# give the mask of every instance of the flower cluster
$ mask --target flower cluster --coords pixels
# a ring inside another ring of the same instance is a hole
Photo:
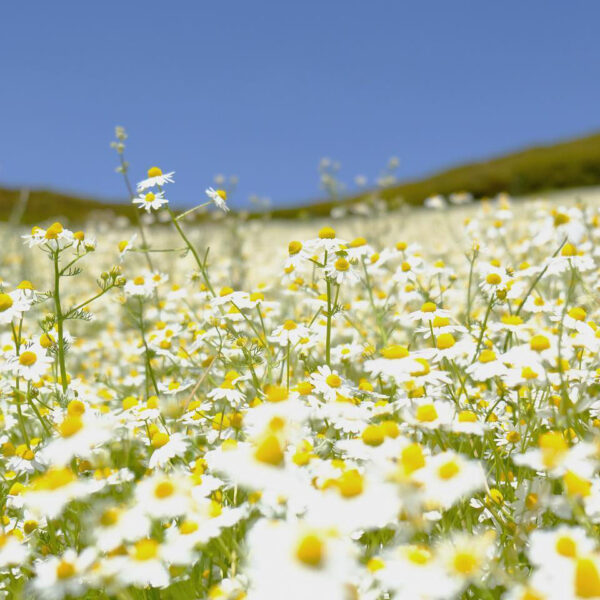
[[[117,244],[116,232],[107,232],[98,251],[94,239],[56,223],[24,235],[29,280],[19,282],[18,269],[6,260],[0,291],[0,514],[0,593],[7,598],[216,598],[226,600],[448,599],[559,600],[600,597],[600,390],[599,265],[600,211],[583,205],[529,205],[528,219],[517,219],[506,197],[484,205],[465,222],[459,249],[449,246],[443,255],[399,239],[385,246],[380,235],[345,235],[328,226],[272,252],[271,278],[262,284],[238,285],[237,250],[209,258],[201,242],[188,236],[162,191],[174,178],[153,166],[132,200],[145,210],[168,210],[172,225],[156,225]],[[225,191],[208,189],[210,202],[227,211]],[[100,276],[80,267],[93,253]]]

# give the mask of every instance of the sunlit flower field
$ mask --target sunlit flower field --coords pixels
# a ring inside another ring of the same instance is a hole
[[[461,598],[527,600],[600,598],[600,398],[599,327],[600,209],[584,201],[519,203],[503,197],[465,207],[348,217],[327,222],[250,220],[229,211],[227,190],[207,188],[204,202],[183,214],[175,211],[169,200],[176,191],[178,174],[152,166],[143,182],[130,182],[123,131],[117,130],[116,161],[141,218],[137,226],[92,220],[81,229],[64,222],[42,223],[30,230],[4,225],[0,253],[0,508],[0,593],[6,598],[289,600],[435,600]],[[214,216],[200,224],[192,218],[197,210]]]

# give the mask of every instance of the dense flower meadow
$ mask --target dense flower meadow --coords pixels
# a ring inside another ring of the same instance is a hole
[[[0,587],[5,598],[65,598],[269,600],[431,600],[461,598],[528,600],[600,598],[600,494],[599,275],[600,211],[583,205],[540,205],[526,211],[506,198],[496,199],[456,232],[464,251],[435,256],[428,248],[437,231],[423,231],[421,246],[398,239],[386,247],[367,227],[362,236],[344,240],[333,225],[316,229],[310,239],[290,239],[288,248],[271,248],[274,259],[269,279],[248,289],[237,289],[232,272],[253,270],[251,259],[240,265],[234,244],[229,255],[210,253],[189,222],[168,205],[176,176],[153,166],[130,194],[141,212],[163,217],[117,241],[115,232],[97,238],[57,222],[22,233],[18,250],[22,263],[4,262],[0,291],[0,508]],[[202,210],[227,211],[227,192],[209,187]],[[114,145],[129,186],[123,131]],[[160,248],[167,227],[175,246]],[[269,246],[270,240],[255,235],[254,244]],[[29,280],[18,277],[25,263]]]

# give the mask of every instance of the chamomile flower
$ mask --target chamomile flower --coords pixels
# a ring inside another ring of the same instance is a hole
[[[229,208],[226,203],[227,199],[227,194],[225,190],[219,189],[216,190],[211,187],[208,187],[205,192],[212,202],[220,209],[225,212],[229,212]]]
[[[156,284],[151,277],[143,276],[138,276],[125,282],[124,291],[126,295],[138,297],[147,297],[152,294],[156,286]]]
[[[415,474],[415,478],[423,484],[424,501],[427,507],[436,507],[448,508],[461,499],[468,497],[473,493],[484,488],[485,484],[485,475],[480,463],[464,459],[461,455],[451,451],[446,451],[431,457],[427,462],[426,466]]]
[[[139,540],[130,546],[126,556],[122,557],[117,555],[113,567],[120,582],[125,586],[134,585],[142,587],[162,588],[167,587],[170,581],[170,577],[163,558],[163,548],[159,542],[151,537],[147,537]]]
[[[67,413],[57,426],[59,436],[52,440],[41,452],[43,459],[49,463],[61,467],[67,465],[74,457],[89,458],[96,448],[101,445],[112,437],[111,428],[111,422],[109,418],[99,418],[84,412],[83,404],[77,401],[71,401]]]
[[[183,474],[178,472],[172,472],[168,476],[164,473],[159,473],[149,476],[138,483],[136,487],[136,497],[140,511],[152,518],[172,518],[185,515],[191,508],[190,484]]]
[[[445,571],[441,562],[436,555],[434,550],[425,545],[418,545],[402,545],[386,552],[381,558],[374,559],[376,568],[374,575],[376,579],[382,583],[385,588],[394,592],[394,597],[404,600],[430,600],[436,598],[446,598],[454,594],[457,589],[457,585]]]
[[[171,172],[163,174],[162,170],[158,167],[151,167],[147,173],[148,177],[137,184],[137,191],[140,192],[153,187],[159,186],[163,186],[168,183],[173,183],[173,178],[174,172]]]
[[[1,291],[0,294],[0,324],[7,324],[19,318],[21,318],[24,313],[30,309],[31,303],[28,299],[24,298],[22,294],[17,290],[9,293]]]
[[[182,434],[178,433],[170,435],[162,431],[158,431],[151,437],[151,445],[154,450],[150,458],[148,466],[151,470],[159,466],[163,466],[168,463],[171,459],[177,456],[181,456],[186,452],[187,444]]]
[[[52,357],[47,354],[46,349],[42,347],[39,343],[32,343],[22,348],[18,355],[11,356],[8,361],[7,367],[17,375],[29,381],[39,381],[49,368],[53,361]]]
[[[311,336],[311,331],[305,326],[292,320],[286,320],[283,324],[273,330],[272,334],[269,336],[269,340],[276,343],[281,346],[285,347],[289,344],[294,346],[306,339],[307,341]]]
[[[25,562],[29,554],[29,550],[26,544],[19,540],[16,535],[0,534],[0,568],[2,569],[13,566],[17,566]]]
[[[147,515],[133,508],[122,507],[106,504],[100,507],[90,519],[90,532],[97,547],[104,552],[109,552],[128,542],[132,542],[147,537],[150,532],[151,522]]]
[[[60,556],[53,556],[37,561],[34,565],[35,576],[31,583],[31,590],[35,593],[36,597],[45,600],[61,600],[66,597],[80,596],[85,593],[87,586],[84,579],[85,574],[92,566],[96,554],[91,547],[79,554],[74,550],[68,549]]]
[[[140,208],[144,209],[148,214],[153,210],[158,210],[164,205],[168,203],[168,201],[165,197],[163,192],[156,192],[156,193],[149,191],[150,192],[145,192],[131,201]]]
[[[332,255],[329,260],[329,263],[325,266],[325,271],[329,279],[339,285],[346,282],[354,282],[359,280],[359,276],[355,271],[350,262],[342,255]]]
[[[331,402],[335,401],[338,396],[348,397],[352,395],[356,389],[352,384],[340,376],[336,371],[332,370],[327,365],[323,365],[318,368],[316,372],[311,374],[310,381],[314,387],[315,392],[321,394],[326,401]]]
[[[248,552],[249,562],[247,570],[249,581],[248,600],[260,600],[285,597],[291,600],[304,600],[310,597],[322,597],[331,600],[346,600],[355,565],[354,550],[348,542],[333,535],[326,529],[316,529],[302,523],[288,523],[263,519],[254,525],[248,536]]]

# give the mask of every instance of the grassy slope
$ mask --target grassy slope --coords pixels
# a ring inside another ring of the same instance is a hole
[[[487,161],[472,163],[443,171],[423,179],[402,183],[379,192],[378,196],[391,203],[402,201],[417,205],[421,204],[427,197],[437,194],[447,195],[454,192],[469,191],[477,198],[493,196],[501,192],[507,192],[513,195],[522,195],[542,191],[594,185],[600,185],[600,133],[590,136],[551,145],[531,148]],[[274,210],[274,216],[292,217],[304,208],[311,215],[327,216],[333,206],[331,202],[322,202],[306,207]],[[343,203],[352,203],[366,199],[368,194],[346,198]]]
[[[483,162],[472,163],[447,170],[423,179],[403,183],[378,192],[378,196],[393,204],[401,200],[418,206],[429,196],[469,190],[475,197],[493,196],[500,192],[520,195],[555,189],[600,185],[600,133],[590,136],[547,146],[535,147]],[[66,216],[73,221],[83,221],[94,211],[109,209],[115,214],[133,217],[133,207],[129,204],[109,203],[42,190],[31,190],[22,222],[30,224],[38,223],[62,216]],[[333,202],[318,202],[307,206],[277,209],[271,212],[273,217],[290,218],[301,216],[327,216],[334,206]],[[20,190],[0,188],[0,220],[8,220],[18,204]],[[343,199],[343,204],[366,200],[368,194]]]
[[[67,216],[71,221],[82,222],[96,211],[110,211],[118,215],[123,215],[130,219],[134,218],[134,206],[128,203],[107,202],[60,193],[47,190],[34,189],[29,192],[24,212],[20,219],[21,223],[34,224]],[[19,200],[21,193],[19,189],[0,188],[0,221],[8,221],[11,217],[20,212]]]

